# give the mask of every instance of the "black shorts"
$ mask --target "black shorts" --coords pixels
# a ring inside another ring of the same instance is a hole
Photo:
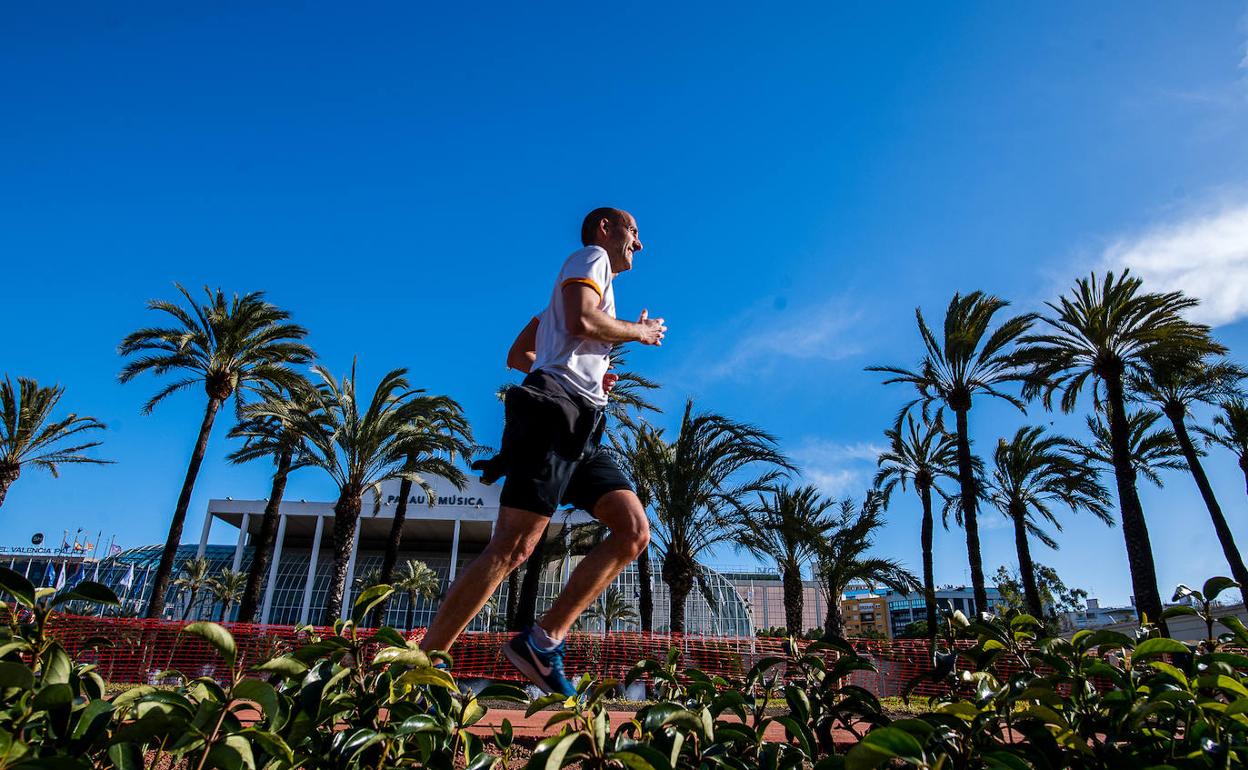
[[[632,489],[631,484],[610,454],[601,447],[604,419],[604,411],[566,392],[554,376],[540,370],[527,376],[522,387],[509,392],[506,401],[506,419],[501,452],[506,480],[500,495],[502,505],[550,516],[561,505],[569,505],[592,513],[598,500],[611,491]]]

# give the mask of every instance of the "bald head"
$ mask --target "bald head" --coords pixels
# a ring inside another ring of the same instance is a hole
[[[581,231],[581,239],[584,246],[595,244],[598,240],[602,231],[602,223],[605,219],[611,226],[616,226],[628,218],[627,213],[620,209],[608,207],[599,207],[587,214],[583,221]]]

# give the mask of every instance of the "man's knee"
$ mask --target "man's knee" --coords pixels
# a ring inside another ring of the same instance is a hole
[[[536,543],[526,538],[517,538],[509,537],[501,538],[497,537],[491,540],[486,550],[490,557],[499,562],[509,572],[521,566],[533,551]]]
[[[601,500],[602,507],[598,514],[598,518],[609,526],[613,537],[629,547],[634,557],[642,553],[650,542],[649,522],[644,510],[635,494],[628,489],[615,493],[610,493]]]

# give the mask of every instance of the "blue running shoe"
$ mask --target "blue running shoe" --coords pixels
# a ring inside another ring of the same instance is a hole
[[[548,693],[558,693],[565,696],[573,696],[577,693],[574,685],[566,678],[563,668],[563,660],[565,645],[562,641],[554,650],[547,651],[538,649],[531,641],[531,628],[514,636],[503,648],[503,653],[516,669],[523,674],[538,687]]]

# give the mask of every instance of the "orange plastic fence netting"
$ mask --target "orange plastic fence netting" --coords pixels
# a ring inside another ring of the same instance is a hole
[[[180,633],[184,623],[150,620],[65,615],[54,618],[48,632],[80,662],[94,663],[106,681],[118,683],[156,683],[162,671],[173,669],[188,677],[226,677],[226,665],[213,648],[201,638]],[[636,662],[649,657],[663,661],[672,646],[681,649],[678,670],[694,666],[708,674],[740,679],[763,657],[783,656],[785,640],[776,638],[726,637],[630,632],[576,633],[569,635],[564,666],[571,676],[586,672],[596,676],[622,679]],[[931,668],[925,640],[861,640],[852,640],[856,648],[872,662],[878,671],[855,671],[849,681],[881,696],[901,695],[909,680]],[[466,633],[452,648],[455,676],[461,679],[479,678],[516,681],[522,679],[500,652],[511,633]],[[236,641],[239,662],[247,667],[294,650],[306,641],[306,634],[288,626],[225,623]],[[925,682],[914,689],[913,695],[929,695],[945,688]],[[404,634],[409,639],[420,639],[423,628]]]

